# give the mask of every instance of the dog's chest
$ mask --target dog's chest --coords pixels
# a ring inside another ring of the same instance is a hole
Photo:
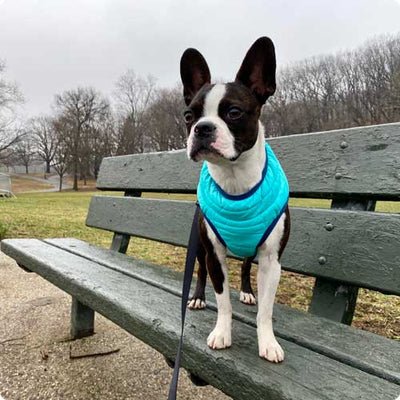
[[[265,241],[286,209],[288,200],[289,190],[287,179],[277,159],[269,145],[265,145],[266,161],[262,173],[261,180],[249,190],[244,193],[237,195],[226,192],[212,177],[209,170],[209,163],[204,163],[200,176],[197,192],[200,207],[206,220],[221,243],[237,256],[250,257],[255,255],[259,246]]]

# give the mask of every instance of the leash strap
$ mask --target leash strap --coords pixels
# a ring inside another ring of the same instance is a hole
[[[184,327],[185,319],[191,284],[199,243],[199,231],[198,227],[199,213],[199,206],[196,202],[196,208],[191,228],[186,257],[182,291],[181,314],[181,333],[175,361],[174,369],[169,391],[168,400],[176,400],[180,366],[183,343]]]

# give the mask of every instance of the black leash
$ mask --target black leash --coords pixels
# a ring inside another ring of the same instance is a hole
[[[199,206],[196,202],[196,208],[192,224],[188,245],[186,257],[182,291],[181,314],[181,334],[176,356],[175,361],[174,369],[169,391],[168,400],[176,400],[180,366],[182,349],[183,345],[184,326],[187,306],[195,263],[200,240],[199,235],[198,223],[199,217]]]

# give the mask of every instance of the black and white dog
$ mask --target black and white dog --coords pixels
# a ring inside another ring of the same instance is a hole
[[[268,37],[261,37],[253,44],[246,55],[234,82],[222,84],[211,84],[209,68],[203,56],[195,49],[187,49],[181,57],[181,74],[184,90],[184,99],[187,106],[184,116],[188,131],[187,152],[189,158],[195,161],[207,160],[210,176],[227,194],[238,195],[248,192],[261,180],[266,159],[264,129],[259,119],[262,106],[270,96],[274,94],[276,88],[275,75],[276,65],[274,45]],[[284,358],[284,352],[274,336],[272,325],[273,304],[280,277],[281,267],[279,260],[288,240],[290,228],[289,210],[286,208],[266,240],[257,248],[258,272],[257,276],[259,309],[257,316],[257,327],[259,356],[273,362],[281,362]],[[204,287],[208,270],[215,291],[218,308],[217,324],[207,339],[208,346],[213,349],[221,349],[231,346],[232,305],[230,301],[228,275],[226,261],[226,249],[202,214],[199,223],[201,246],[198,253],[199,266],[197,287],[194,295],[189,304],[190,308],[205,308]],[[249,278],[251,259],[245,259],[242,268],[242,282],[241,301],[253,305],[255,301]]]

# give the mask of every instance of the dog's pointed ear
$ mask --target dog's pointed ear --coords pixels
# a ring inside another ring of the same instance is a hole
[[[236,81],[240,82],[249,88],[257,98],[261,105],[272,95],[273,95],[276,89],[276,82],[275,78],[276,66],[275,50],[272,40],[267,37],[262,37],[257,40],[254,43],[248,51],[236,76]]]
[[[180,65],[180,72],[184,90],[184,98],[186,105],[189,105],[192,99],[204,84],[210,83],[211,79],[210,72],[206,61],[199,51],[193,48],[189,48],[182,54]]]

